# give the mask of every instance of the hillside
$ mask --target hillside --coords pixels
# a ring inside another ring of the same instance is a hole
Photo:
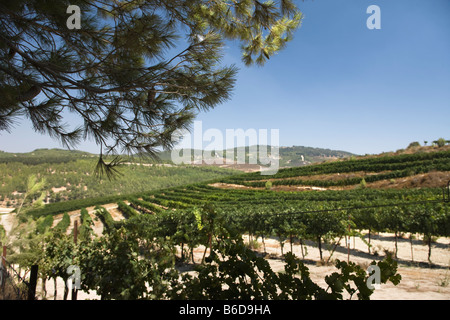
[[[2,151],[0,149],[0,163],[11,163],[16,162],[26,164],[31,164],[31,165],[43,163],[61,163],[65,162],[72,161],[82,158],[93,158],[98,156],[87,152],[75,150],[65,150],[56,148],[52,149],[43,148],[41,149],[35,149],[34,151],[23,153],[13,153]]]
[[[269,180],[273,190],[300,190],[311,189],[322,190],[326,189],[335,190],[353,189],[362,187],[369,188],[418,188],[422,187],[433,188],[443,188],[450,179],[450,146],[438,148],[430,146],[404,150],[394,153],[353,157],[302,167],[280,169],[275,175],[263,176],[257,173],[243,174],[222,179],[218,181],[223,188],[229,185],[237,185],[248,188],[265,188]]]
[[[119,167],[119,173],[114,180],[100,179],[94,175],[94,169],[99,156],[85,152],[56,149],[40,149],[27,153],[12,153],[0,152],[0,207],[13,207],[18,205],[23,197],[27,187],[27,178],[34,174],[40,179],[46,179],[45,190],[47,194],[46,203],[62,202],[70,200],[78,200],[110,196],[116,196],[203,181],[237,173],[237,171],[211,167],[174,166],[149,160],[142,162],[127,162]]]
[[[302,166],[300,165],[319,163],[325,161],[340,159],[355,156],[355,154],[349,152],[337,150],[299,146],[293,146],[291,147],[280,147],[280,167],[287,167]]]

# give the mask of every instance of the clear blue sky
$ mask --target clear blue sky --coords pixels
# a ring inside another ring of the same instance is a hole
[[[231,100],[206,113],[201,113],[197,119],[203,121],[203,129],[216,128],[225,133],[225,129],[279,129],[280,146],[299,145],[343,150],[361,154],[372,154],[404,148],[412,141],[430,141],[443,137],[450,140],[450,0],[307,0],[296,2],[305,16],[291,43],[263,67],[244,67],[240,61],[241,53],[237,44],[229,43],[224,60],[225,64],[236,63],[240,68],[237,83]],[[28,120],[24,120],[10,133],[0,132],[0,150],[12,152],[27,152],[37,148],[62,147],[57,141],[32,132]],[[369,5],[378,5],[381,10],[381,30],[369,30],[365,24],[370,15],[365,12]],[[91,143],[81,143],[77,149],[98,153],[98,147]]]

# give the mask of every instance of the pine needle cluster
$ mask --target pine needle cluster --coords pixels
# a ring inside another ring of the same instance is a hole
[[[3,0],[0,5],[0,130],[10,131],[18,119],[25,117],[30,120],[35,131],[56,138],[66,147],[71,148],[86,139],[94,140],[104,154],[147,154],[154,157],[157,148],[170,149],[176,142],[173,137],[176,130],[189,129],[193,119],[199,112],[209,110],[230,99],[237,72],[236,65],[225,66],[221,64],[225,41],[236,40],[242,44],[243,60],[246,65],[256,64],[262,65],[290,41],[302,18],[300,11],[290,0],[271,1],[239,0],[98,0]],[[81,15],[80,29],[68,29],[68,5],[79,6]],[[67,123],[67,113],[76,115],[78,120]],[[104,167],[98,171],[109,170],[100,157],[99,165]]]

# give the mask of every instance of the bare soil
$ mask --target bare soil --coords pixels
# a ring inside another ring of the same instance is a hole
[[[310,180],[325,181],[337,181],[349,179],[354,178],[362,178],[374,175],[383,174],[390,172],[390,171],[373,172],[359,171],[358,172],[340,173],[320,174],[312,175],[298,176],[283,178],[278,178],[270,179],[272,178],[257,180],[249,180],[249,182],[255,181],[257,182],[272,181],[295,180],[299,180],[303,181],[307,180],[312,181]]]

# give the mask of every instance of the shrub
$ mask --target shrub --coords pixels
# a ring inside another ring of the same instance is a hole
[[[411,142],[408,146],[407,149],[413,148],[416,147],[420,147],[420,143],[416,141],[415,142]]]
[[[363,189],[366,188],[367,184],[364,178],[363,178],[360,183],[360,187]]]
[[[443,138],[439,138],[436,142],[437,146],[440,147],[444,147],[446,143],[446,140]]]

